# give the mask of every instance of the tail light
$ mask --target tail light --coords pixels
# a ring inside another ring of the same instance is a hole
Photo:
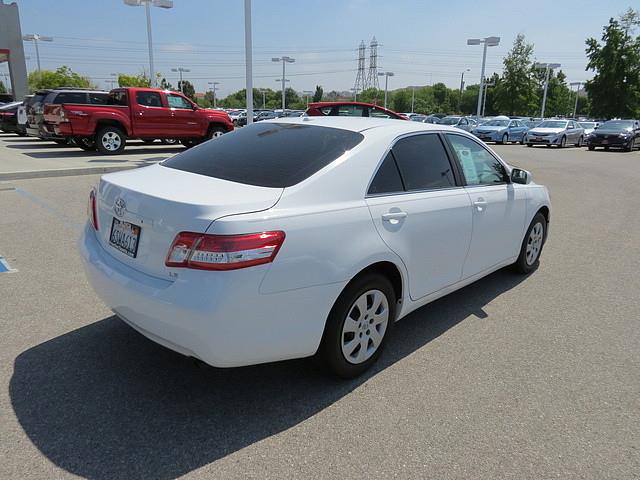
[[[90,222],[93,227],[96,231],[99,230],[97,212],[97,207],[96,190],[92,189],[90,192],[88,201],[87,210],[87,214]]]
[[[237,235],[213,235],[188,232],[182,232],[178,234],[172,244],[165,262],[165,266],[209,270],[228,270],[239,269],[272,262],[284,241],[286,234],[282,231],[265,232]]]

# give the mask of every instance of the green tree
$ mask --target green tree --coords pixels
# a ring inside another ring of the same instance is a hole
[[[174,89],[173,85],[169,82],[167,81],[165,77],[162,77],[159,83],[160,88],[164,90],[174,90]]]
[[[317,85],[315,89],[315,93],[314,93],[312,101],[314,102],[318,102],[322,101],[323,94],[323,90],[322,86],[318,85]]]
[[[67,87],[88,88],[95,87],[89,79],[74,72],[68,66],[62,66],[54,71],[46,70],[33,71],[28,76],[28,86],[32,90]]]
[[[187,80],[183,80],[178,82],[178,90],[182,92],[184,95],[191,99],[195,101],[195,89],[192,83]]]
[[[532,63],[533,45],[526,42],[524,34],[518,34],[511,50],[505,57],[503,61],[504,69],[499,84],[494,88],[495,102],[491,109],[510,115],[521,114],[529,114],[535,107],[537,101],[536,94],[536,81],[532,69]],[[486,99],[489,101],[489,94]]]
[[[0,79],[0,93],[7,93],[7,90],[5,84]]]
[[[144,73],[138,75],[134,75],[118,74],[118,85],[121,87],[150,87],[150,81],[146,74]]]
[[[392,102],[388,102],[389,107],[397,112],[409,112],[411,108],[411,94],[405,89],[401,89],[393,92],[392,98]]]
[[[444,83],[437,83],[432,86],[434,103],[434,108],[440,112],[447,112],[451,110],[449,101],[449,90]]]
[[[468,85],[463,92],[461,104],[460,109],[462,114],[472,115],[477,112],[477,103],[479,91],[479,84],[472,85]]]
[[[384,102],[384,90],[377,89],[373,88],[370,88],[358,93],[357,97],[358,101],[375,104],[379,104]]]
[[[594,37],[586,40],[586,53],[588,58],[587,69],[595,72],[593,79],[587,81],[585,88],[591,100],[591,112],[593,116],[606,118],[619,117],[627,118],[640,116],[640,36],[633,37],[633,33],[640,23],[640,14],[630,9],[617,20],[611,18],[608,25],[603,27],[603,32],[600,43]]]

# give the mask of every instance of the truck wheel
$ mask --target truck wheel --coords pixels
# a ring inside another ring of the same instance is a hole
[[[162,144],[167,145],[174,145],[178,143],[178,140],[176,139],[162,139],[161,142]]]
[[[116,127],[112,126],[106,126],[99,129],[95,137],[95,142],[98,152],[107,155],[112,155],[121,153],[125,148],[126,140],[126,136],[123,131]]]
[[[226,133],[226,131],[223,127],[213,126],[209,128],[207,135],[207,140],[220,137]]]

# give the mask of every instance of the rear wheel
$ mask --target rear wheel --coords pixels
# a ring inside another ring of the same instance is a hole
[[[176,139],[162,139],[161,142],[162,144],[167,145],[174,145],[178,143],[178,140]]]
[[[316,356],[329,371],[338,376],[345,378],[352,378],[361,374],[373,365],[380,355],[393,327],[396,310],[396,300],[393,287],[386,277],[376,273],[363,275],[351,282],[338,298],[328,317],[322,341]]]
[[[508,135],[506,132],[502,137],[502,139],[500,143],[503,144],[509,143],[508,142]]]
[[[100,128],[96,134],[95,139],[97,150],[101,153],[107,155],[113,155],[121,153],[124,151],[126,142],[126,136],[124,132],[117,127],[113,126],[106,126]]]
[[[518,259],[513,265],[516,271],[520,273],[526,274],[531,272],[538,268],[539,264],[539,260],[546,237],[547,224],[546,219],[542,213],[537,213],[534,217],[529,227],[522,243],[520,253]]]

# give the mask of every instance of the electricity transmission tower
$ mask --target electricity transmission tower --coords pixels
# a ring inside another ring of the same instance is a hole
[[[374,35],[370,43],[370,48],[369,69],[366,84],[368,88],[372,88],[379,89],[378,77],[377,56],[377,49],[379,45]]]
[[[354,88],[357,91],[364,91],[367,87],[367,83],[365,75],[365,67],[366,47],[364,41],[362,41],[358,49],[358,68]]]

